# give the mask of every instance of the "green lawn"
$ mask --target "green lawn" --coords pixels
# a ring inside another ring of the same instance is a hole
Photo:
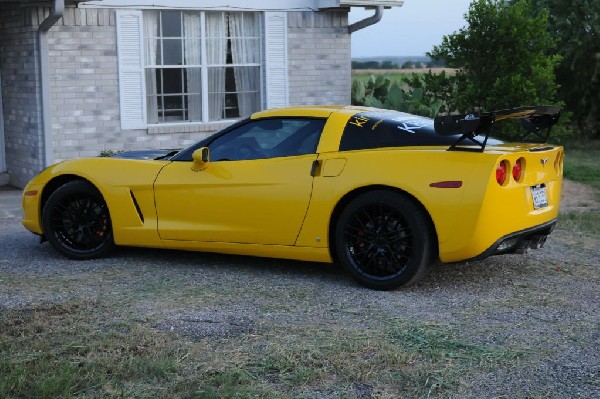
[[[600,201],[600,140],[588,141],[584,143],[578,142],[567,143],[565,146],[565,151],[564,174],[565,178],[592,186],[596,191],[597,196]],[[574,211],[561,213],[560,218],[560,223],[562,227],[575,231],[590,233],[596,235],[600,235],[600,214],[596,211],[591,210],[584,212]]]
[[[596,190],[600,191],[600,140],[594,140],[583,143],[573,143],[565,145],[565,155],[564,172],[565,178],[593,186]]]

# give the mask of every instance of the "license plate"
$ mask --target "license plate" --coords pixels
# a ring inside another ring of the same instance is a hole
[[[543,208],[548,206],[547,194],[546,189],[546,184],[542,184],[531,187],[531,190],[533,199],[534,209],[538,209]]]

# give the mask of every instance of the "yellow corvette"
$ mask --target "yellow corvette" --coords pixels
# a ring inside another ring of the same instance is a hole
[[[374,289],[389,289],[411,283],[423,276],[433,261],[454,262],[541,247],[555,225],[560,202],[564,150],[559,146],[540,144],[560,115],[555,107],[534,107],[432,119],[391,111],[360,107],[316,106],[269,110],[257,113],[181,151],[130,152],[107,158],[75,159],[58,163],[44,170],[29,183],[23,193],[24,227],[48,241],[61,254],[77,260],[105,256],[117,245],[192,250],[325,262],[339,262],[359,282]],[[505,118],[519,118],[529,134],[539,138],[537,143],[505,143],[488,137],[493,123]]]

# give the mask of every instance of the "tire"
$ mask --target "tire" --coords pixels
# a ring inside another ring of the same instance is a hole
[[[80,260],[103,257],[109,254],[115,247],[109,210],[100,192],[88,182],[79,180],[66,183],[51,194],[42,211],[42,224],[45,236],[55,250],[67,257]]]
[[[358,282],[369,288],[381,290],[388,290],[415,283],[424,276],[433,262],[436,253],[435,246],[436,242],[431,224],[424,210],[408,197],[392,191],[378,190],[365,193],[352,200],[342,211],[335,228],[334,244],[340,263]]]

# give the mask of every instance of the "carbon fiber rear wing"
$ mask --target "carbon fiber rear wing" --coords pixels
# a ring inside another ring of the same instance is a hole
[[[558,121],[560,116],[560,108],[553,106],[532,106],[501,110],[490,112],[441,116],[435,118],[434,125],[436,133],[443,136],[455,135],[460,134],[460,138],[448,148],[448,151],[460,151],[483,152],[485,148],[493,126],[495,122],[508,119],[520,119],[521,125],[525,130],[518,141],[525,142],[547,142],[552,128]]]

